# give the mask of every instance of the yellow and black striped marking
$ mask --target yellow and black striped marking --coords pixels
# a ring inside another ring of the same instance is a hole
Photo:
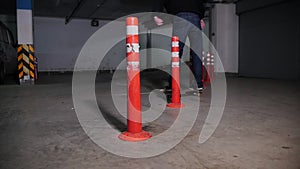
[[[34,61],[34,50],[33,45],[27,44],[22,44],[21,46],[20,44],[17,50],[18,54],[18,72],[20,81],[22,79],[23,79],[25,75],[29,75],[30,79],[34,80],[35,79],[34,68],[35,70]]]

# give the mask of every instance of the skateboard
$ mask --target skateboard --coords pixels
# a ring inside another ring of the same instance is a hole
[[[199,91],[196,89],[190,89],[184,93],[187,95],[191,95],[200,96],[203,92],[204,91]]]

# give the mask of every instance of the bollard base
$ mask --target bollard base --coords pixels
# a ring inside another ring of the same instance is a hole
[[[171,103],[167,104],[167,107],[172,108],[181,108],[185,107],[185,105],[181,103]]]
[[[151,138],[151,134],[147,132],[143,131],[138,133],[132,133],[127,131],[125,132],[124,132],[119,135],[119,139],[126,141],[134,142],[143,141],[148,139]]]

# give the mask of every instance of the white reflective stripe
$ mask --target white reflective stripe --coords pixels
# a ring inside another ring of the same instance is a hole
[[[214,66],[214,63],[211,63],[212,66]]]
[[[139,69],[140,64],[139,63],[138,61],[130,61],[132,62],[127,62],[127,70],[131,70],[129,69],[135,70]]]
[[[214,59],[211,59],[211,62],[214,62]]]
[[[138,33],[138,26],[127,26],[127,35],[137,35]]]
[[[132,44],[128,43],[126,44],[127,48],[127,53],[134,52],[138,53],[139,51],[140,46],[139,45],[138,43],[130,43]]]
[[[214,55],[211,55],[211,58],[214,58]]]
[[[179,42],[177,40],[176,42],[172,42],[172,47],[179,47]]]
[[[210,65],[209,61],[208,63],[207,61],[207,65]]]
[[[131,61],[127,62],[128,65],[137,66],[139,65],[139,61]]]
[[[179,62],[172,62],[172,67],[179,67]]]
[[[17,9],[17,35],[18,44],[33,44],[33,26],[32,19],[32,10],[29,10]],[[2,37],[2,34],[1,35]]]
[[[208,58],[210,55],[210,53],[207,53]]]
[[[172,57],[179,57],[179,52],[172,52]]]
[[[207,58],[208,63],[210,60],[210,58]]]

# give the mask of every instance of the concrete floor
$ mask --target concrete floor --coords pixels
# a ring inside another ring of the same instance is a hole
[[[227,77],[228,94],[225,110],[221,122],[212,137],[206,143],[198,144],[199,135],[210,106],[210,92],[209,87],[201,97],[201,105],[195,125],[183,141],[166,153],[154,157],[141,159],[135,159],[117,156],[106,151],[94,143],[86,134],[79,123],[73,106],[72,93],[71,74],[59,74],[55,75],[41,75],[37,85],[21,86],[9,84],[0,86],[0,169],[66,169],[131,168],[159,168],[167,169],[171,168],[206,169],[300,169],[300,83],[293,81],[284,81],[265,79]],[[103,93],[107,93],[111,77],[110,73],[102,73],[97,76],[96,85],[96,93],[98,102],[112,109],[111,100],[101,96]],[[162,115],[157,122],[147,124],[146,129],[154,135],[167,129],[170,124],[158,124],[171,121],[166,108],[166,115]],[[144,72],[142,82],[143,90],[158,87],[154,77],[159,77],[160,72]],[[121,130],[125,129],[124,121],[112,121],[112,125]],[[147,78],[154,80],[153,84],[147,82]],[[147,98],[143,98],[144,107],[146,102]]]

